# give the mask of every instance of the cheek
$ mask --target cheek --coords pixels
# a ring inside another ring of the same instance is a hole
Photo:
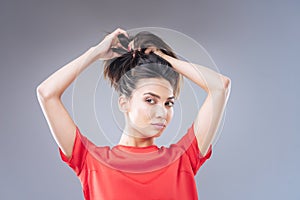
[[[134,108],[130,113],[130,118],[136,125],[140,124],[141,125],[147,122],[151,119],[151,108],[150,110],[149,106],[141,105],[142,104],[138,105],[136,103],[136,107],[135,105]]]
[[[172,107],[168,112],[168,121],[169,121],[173,118],[174,110]]]

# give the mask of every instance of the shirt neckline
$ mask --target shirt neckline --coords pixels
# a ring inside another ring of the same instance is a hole
[[[131,146],[121,145],[119,144],[114,147],[120,150],[132,152],[141,153],[145,153],[154,152],[158,150],[159,148],[158,149],[157,145],[152,145],[144,147],[139,147]]]

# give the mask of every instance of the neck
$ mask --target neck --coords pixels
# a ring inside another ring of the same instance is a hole
[[[153,137],[147,138],[143,138],[137,137],[133,135],[129,135],[127,131],[125,129],[122,134],[121,138],[119,142],[119,145],[131,146],[136,147],[145,147],[149,146],[154,145],[154,139]]]

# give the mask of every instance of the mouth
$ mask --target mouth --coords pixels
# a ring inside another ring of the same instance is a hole
[[[152,125],[157,129],[162,129],[166,127],[167,126],[163,123],[153,123],[150,125]]]

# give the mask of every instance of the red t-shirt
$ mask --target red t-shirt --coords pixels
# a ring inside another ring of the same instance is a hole
[[[197,140],[194,134],[193,124],[184,136],[175,144],[171,144],[170,147],[158,147],[154,145],[146,147],[133,147],[121,145],[117,145],[111,148],[107,146],[98,147],[81,134],[79,128],[76,126],[76,136],[72,155],[70,159],[65,156],[59,147],[60,155],[63,161],[67,163],[75,172],[81,182],[85,199],[102,200],[134,200],[147,199],[151,200],[164,199],[168,199],[189,200],[198,199],[197,190],[194,177],[202,164],[211,156],[212,150],[212,144],[204,157],[198,147]]]

